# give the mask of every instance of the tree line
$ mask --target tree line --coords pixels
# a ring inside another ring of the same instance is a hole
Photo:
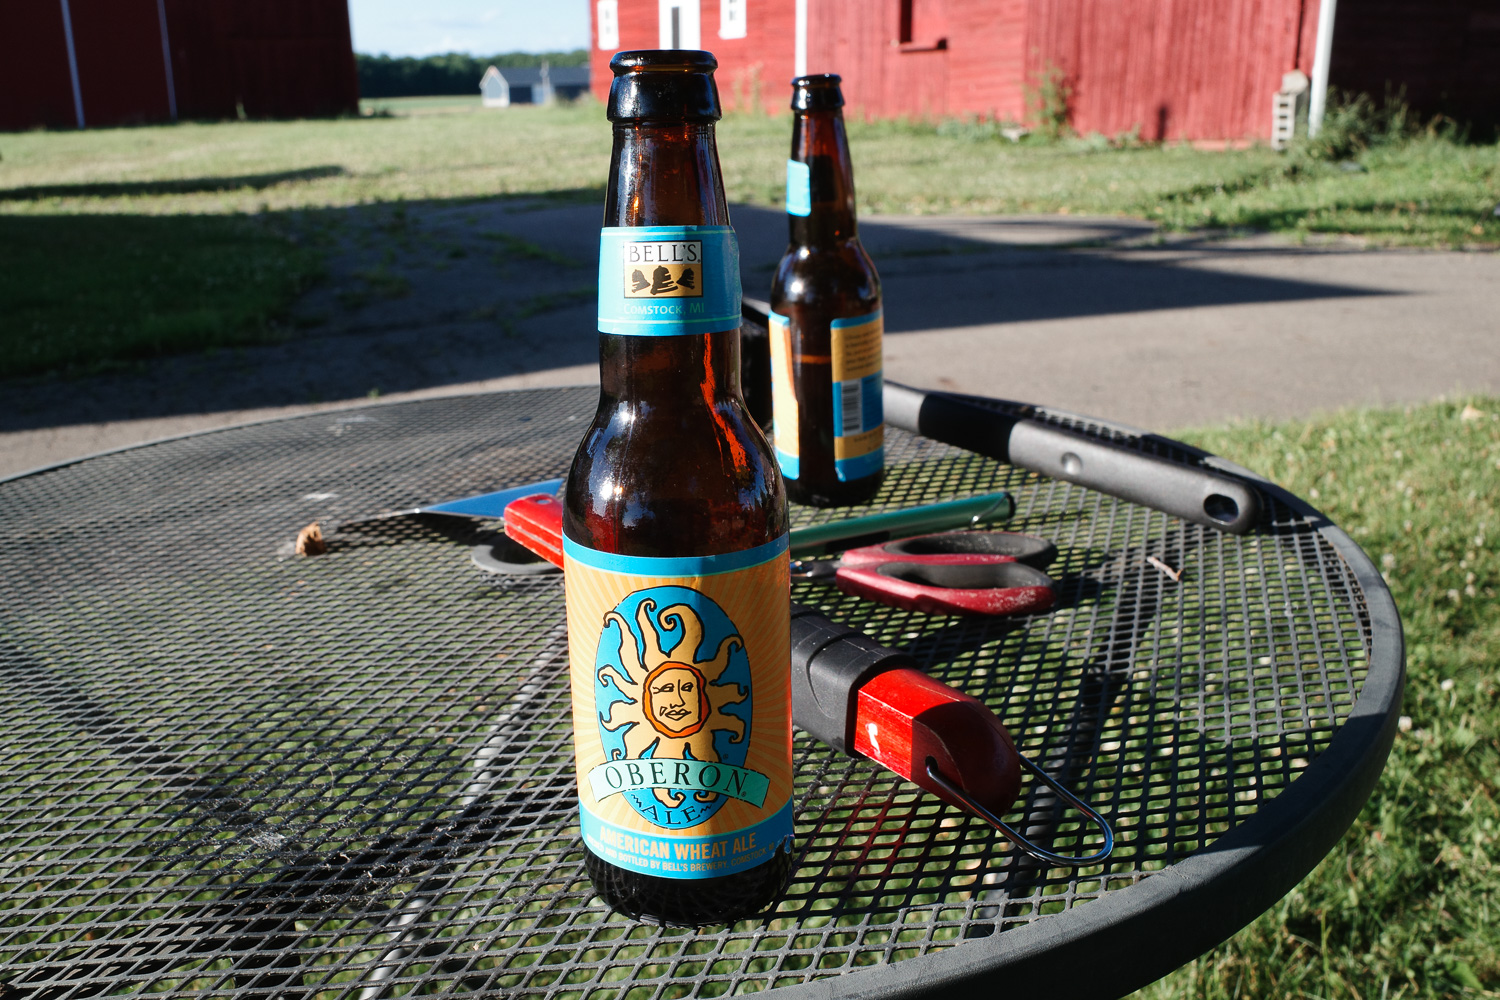
[[[356,54],[356,60],[360,93],[362,97],[371,98],[459,94],[470,95],[477,93],[480,79],[489,65],[503,68],[540,66],[544,59],[552,66],[582,66],[588,63],[588,49],[578,49],[573,51],[538,53],[512,52],[485,57],[459,53],[449,53],[422,58]]]

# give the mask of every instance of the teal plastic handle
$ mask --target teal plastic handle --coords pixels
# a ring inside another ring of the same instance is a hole
[[[1011,494],[1001,491],[972,497],[852,518],[793,529],[790,533],[790,554],[793,559],[827,555],[857,547],[927,533],[1001,522],[1013,517],[1015,506]]]

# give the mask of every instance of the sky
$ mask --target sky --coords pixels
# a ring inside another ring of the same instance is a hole
[[[588,0],[370,0],[349,0],[354,49],[358,53],[417,57],[454,51],[482,55],[514,51],[561,51],[586,48],[590,45]]]

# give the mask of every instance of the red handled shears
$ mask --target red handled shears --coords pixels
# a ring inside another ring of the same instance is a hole
[[[793,560],[792,581],[826,582],[852,594],[899,607],[931,614],[965,614],[1004,615],[1039,613],[1052,608],[1056,598],[1056,584],[1043,570],[1058,554],[1052,542],[1036,536],[1011,532],[971,531],[922,535],[849,550],[830,560]]]

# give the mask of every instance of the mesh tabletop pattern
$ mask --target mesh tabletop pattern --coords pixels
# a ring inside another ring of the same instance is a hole
[[[601,1000],[721,996],[799,984],[987,946],[1032,923],[1061,920],[1192,856],[1271,803],[1328,747],[1362,690],[1374,640],[1366,595],[1317,514],[1269,491],[1260,530],[1238,538],[897,431],[876,510],[1007,488],[1019,507],[1008,527],[1057,542],[1058,608],[1031,618],[942,618],[899,610],[805,583],[792,596],[913,655],[930,674],[984,700],[1008,725],[1020,749],[1095,804],[1114,823],[1119,845],[1107,864],[1074,871],[1031,862],[983,822],[867,763],[797,736],[797,859],[788,889],[770,914],[726,927],[665,928],[612,915],[590,892],[577,831],[561,576],[487,576],[468,555],[493,526],[411,517],[332,533],[326,555],[298,558],[289,546],[301,528],[562,476],[595,404],[592,389],[515,392],[366,407],[203,434],[106,455],[0,484],[0,996],[224,995],[337,999],[471,994]],[[1035,793],[1020,800],[1006,818],[1057,852],[1088,854],[1098,839],[1076,814]],[[859,513],[795,510],[798,523]]]

